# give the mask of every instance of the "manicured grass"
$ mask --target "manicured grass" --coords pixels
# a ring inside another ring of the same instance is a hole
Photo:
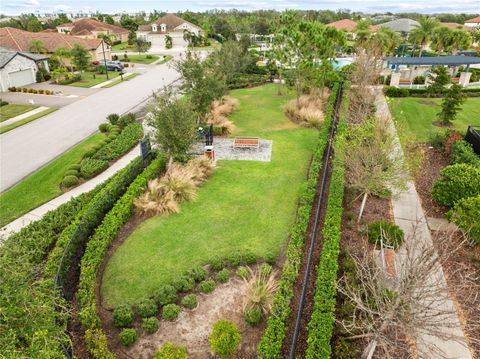
[[[105,74],[99,74],[92,72],[84,72],[82,75],[82,80],[78,81],[68,85],[71,86],[88,88],[96,85],[106,81],[108,80]],[[110,71],[108,72],[109,76],[109,79],[111,79],[119,76],[119,72],[114,71]]]
[[[105,305],[113,307],[125,302],[132,303],[140,298],[150,295],[160,284],[169,282],[195,265],[205,263],[215,256],[224,256],[249,250],[261,256],[271,253],[279,255],[294,221],[296,206],[300,189],[305,180],[308,165],[319,133],[311,129],[301,128],[289,121],[283,114],[283,106],[292,97],[288,96],[277,96],[277,88],[274,84],[261,87],[231,91],[231,95],[240,100],[240,109],[230,117],[239,129],[234,135],[255,136],[273,141],[272,162],[240,161],[218,161],[216,171],[200,189],[198,199],[193,202],[182,203],[180,214],[152,218],[142,223],[135,230],[116,251],[108,263],[103,276],[102,295]]]
[[[149,64],[159,59],[160,57],[157,55],[152,54],[148,55],[142,54],[132,55],[134,54],[129,54],[128,57],[128,62],[134,63],[145,64]],[[123,61],[123,57],[121,60]],[[146,57],[149,56],[149,58]]]
[[[123,82],[128,81],[133,78],[139,75],[139,73],[132,73],[130,76],[126,77],[124,75],[124,79],[123,80],[120,78],[112,82],[101,87],[102,88],[109,88],[119,84]]]
[[[57,110],[56,108],[49,108],[45,110],[19,121],[17,121],[9,125],[0,128],[0,134],[4,133],[26,124],[44,116],[48,114]]]
[[[126,42],[122,42],[124,43],[117,44],[112,46],[111,51],[112,52],[128,51],[132,51],[134,50],[134,46],[132,45],[130,45]]]
[[[157,65],[161,65],[164,64],[173,59],[173,56],[171,55],[165,55],[163,60],[157,63]]]
[[[27,112],[33,110],[39,106],[37,106],[20,104],[7,104],[9,105],[1,106],[0,109],[0,122],[3,122],[9,119],[17,116]]]
[[[105,134],[96,134],[83,141],[54,160],[0,195],[0,228],[29,211],[62,194],[60,184],[69,166],[78,163],[85,153],[105,138]]]
[[[389,106],[397,126],[402,133],[403,137],[411,139],[420,142],[427,142],[432,134],[441,130],[444,128],[433,125],[433,122],[437,121],[437,115],[441,110],[440,106],[442,99],[420,98],[408,97],[410,98],[393,98],[389,99]],[[465,133],[468,125],[480,125],[480,98],[476,97],[472,97],[467,99],[453,124],[454,128],[458,130],[462,133]]]

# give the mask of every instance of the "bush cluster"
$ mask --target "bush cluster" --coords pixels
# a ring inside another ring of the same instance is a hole
[[[471,239],[478,244],[480,244],[480,193],[479,195],[467,198],[461,199],[455,203],[454,207],[448,212],[448,216],[449,220],[456,224],[460,228],[467,233],[468,233]]]
[[[152,299],[145,299],[137,303],[136,308],[138,313],[142,318],[146,318],[155,316],[157,313],[157,306],[156,302]]]
[[[216,285],[214,281],[210,279],[208,280],[202,281],[199,285],[199,287],[200,291],[207,294],[213,292],[215,289]]]
[[[215,257],[211,259],[209,263],[210,264],[210,268],[214,271],[218,271],[222,270],[225,266],[225,261],[223,258],[219,257]]]
[[[93,158],[98,159],[111,161],[116,160],[137,144],[139,140],[143,137],[143,129],[141,124],[137,122],[129,124],[125,127],[119,135],[110,142],[101,148],[94,154]]]
[[[480,167],[480,157],[475,153],[471,144],[463,140],[462,141],[458,141],[453,144],[450,155],[450,160],[452,164],[456,164],[461,163],[468,164],[474,166]]]
[[[173,321],[176,320],[181,311],[181,309],[178,305],[174,304],[168,304],[163,307],[162,314],[162,318],[169,321]]]
[[[188,309],[193,309],[197,307],[198,303],[197,296],[194,294],[188,294],[183,298],[181,302],[182,306],[183,306]]]
[[[262,313],[260,309],[258,308],[249,308],[244,311],[244,319],[248,324],[252,326],[255,326],[259,325],[262,320]]]
[[[94,235],[90,238],[81,262],[80,271],[80,276],[78,288],[78,295],[80,310],[80,319],[83,326],[88,329],[96,329],[101,330],[100,325],[100,318],[96,306],[96,298],[95,293],[97,273],[111,242],[115,239],[123,226],[128,220],[132,214],[134,209],[134,201],[138,196],[142,194],[145,187],[150,179],[158,177],[160,173],[164,170],[166,163],[166,159],[161,156],[152,161],[152,162],[130,185],[125,193],[115,204],[115,205],[105,217],[102,223],[96,230]],[[91,353],[95,351],[97,347],[96,342],[89,342],[86,344],[91,346]],[[158,304],[163,304],[156,298],[155,298]]]
[[[293,296],[293,288],[298,276],[299,269],[301,265],[302,256],[306,234],[317,185],[317,179],[321,169],[323,154],[326,148],[329,131],[332,121],[335,101],[339,85],[335,85],[329,99],[326,107],[324,124],[319,131],[319,137],[312,161],[307,182],[300,196],[297,212],[297,220],[291,231],[291,235],[286,254],[287,260],[283,268],[267,325],[258,347],[259,357],[263,359],[272,359],[281,357],[281,350],[285,338],[287,325],[291,310],[290,303]]]
[[[177,290],[171,285],[163,285],[153,293],[155,294],[153,295],[154,299],[158,305],[165,305],[175,303],[177,299]]]
[[[170,342],[165,344],[154,354],[154,359],[187,359],[188,357],[187,353],[187,349],[184,347]]]
[[[241,339],[240,333],[238,329],[235,324],[231,321],[227,320],[218,320],[214,325],[209,339],[212,352],[220,356],[225,358],[230,356],[237,352]]]
[[[142,326],[144,331],[148,334],[152,334],[156,332],[159,328],[160,322],[159,324],[159,320],[155,317],[153,317],[143,318],[143,322]]]
[[[430,88],[418,89],[410,88],[399,88],[391,86],[385,86],[384,91],[385,95],[389,97],[436,97],[434,98],[444,97],[448,89],[440,90],[436,89],[434,93]],[[473,88],[467,88],[461,90],[467,97],[480,97],[480,90]]]
[[[202,267],[201,266],[197,266],[188,272],[188,274],[192,279],[193,277],[194,281],[199,282],[203,280],[207,277],[208,272]]]
[[[80,174],[83,178],[88,179],[94,177],[98,174],[104,171],[108,166],[108,161],[91,158],[86,158],[81,161],[80,166]]]
[[[476,167],[461,163],[445,167],[440,173],[441,174],[441,178],[435,182],[432,188],[432,199],[443,205],[451,207],[459,200],[465,198],[476,196],[480,193],[480,167]]]
[[[219,282],[221,283],[225,283],[228,282],[230,275],[230,273],[228,269],[224,269],[216,273],[215,279]]]
[[[9,102],[5,101],[0,99],[0,107],[1,107],[5,106],[9,104]]]
[[[64,188],[70,188],[77,185],[79,182],[79,178],[75,175],[70,174],[66,174],[61,183],[61,186]]]
[[[113,322],[115,326],[120,328],[132,326],[134,319],[134,315],[133,311],[129,305],[123,305],[114,309],[113,314]]]
[[[125,346],[129,346],[133,344],[137,339],[138,335],[137,330],[133,328],[124,328],[119,334],[119,340],[121,344]]]
[[[228,89],[233,89],[246,88],[258,86],[262,85],[270,81],[270,76],[262,74],[243,74],[236,77],[231,83],[227,84]]]
[[[244,279],[248,279],[250,275],[250,272],[248,268],[243,266],[241,266],[236,270],[236,274],[239,278]]]
[[[186,292],[191,290],[195,287],[195,282],[193,278],[185,275],[180,277],[179,277],[172,282],[173,287],[178,291],[182,292]]]
[[[404,238],[404,233],[402,229],[397,225],[388,222],[384,220],[372,222],[368,226],[368,242],[374,244],[379,244],[382,240],[384,245],[391,246],[394,248],[400,247],[403,242]]]
[[[7,89],[11,92],[20,92],[34,94],[38,94],[53,95],[54,93],[54,91],[41,89],[25,88],[17,87],[10,87]]]

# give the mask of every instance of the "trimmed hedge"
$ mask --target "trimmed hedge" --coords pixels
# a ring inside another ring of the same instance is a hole
[[[338,84],[336,84],[329,98],[325,113],[325,121],[319,132],[319,138],[315,152],[313,156],[308,179],[299,199],[299,205],[297,211],[297,219],[290,235],[290,240],[287,248],[286,255],[287,259],[283,267],[281,277],[278,284],[278,288],[274,298],[270,315],[267,322],[267,326],[260,341],[258,349],[259,358],[267,359],[268,358],[275,359],[280,357],[283,343],[285,339],[288,320],[291,312],[290,303],[293,296],[293,288],[296,281],[301,264],[305,239],[311,211],[316,193],[317,181],[322,165],[322,158],[326,147],[333,114],[335,101],[338,89]]]
[[[343,208],[344,182],[345,169],[342,152],[346,142],[347,125],[341,118],[339,123],[335,141],[335,155],[332,166],[332,175],[330,185],[327,208],[322,233],[324,242],[319,264],[317,268],[317,276],[312,315],[307,327],[308,331],[306,358],[331,358],[331,341],[335,320],[336,292],[336,284],[338,268],[338,260],[340,252],[341,229]],[[346,87],[344,94],[344,100],[348,91]]]
[[[399,88],[391,86],[385,86],[384,91],[385,95],[389,97],[422,97],[439,98],[444,97],[448,89],[440,90],[436,89],[434,93],[431,89],[425,88]],[[468,97],[480,97],[480,90],[475,88],[463,88],[461,92]]]
[[[480,244],[480,195],[476,196],[462,199],[455,203],[454,207],[448,212],[448,218],[460,228],[469,234],[470,238],[478,244]]]
[[[103,220],[102,224],[98,226],[94,234],[90,239],[81,262],[81,270],[77,294],[80,308],[80,319],[82,324],[85,328],[101,330],[100,319],[96,306],[95,288],[97,273],[111,242],[115,239],[123,226],[132,215],[134,208],[134,201],[138,196],[142,194],[147,185],[149,180],[159,176],[160,173],[164,170],[166,163],[165,157],[159,156],[132,182],[123,196],[117,201],[115,205]],[[94,342],[88,342],[87,345],[91,348],[90,353],[97,358],[102,358],[95,355],[96,348]],[[86,342],[89,339],[85,337]]]
[[[480,194],[480,168],[465,164],[456,164],[443,168],[440,173],[442,177],[434,183],[431,191],[433,200],[443,205],[451,207],[460,199],[476,196]]]
[[[101,160],[105,160],[109,161],[116,160],[137,144],[139,140],[143,137],[143,128],[141,123],[135,122],[128,125],[124,128],[120,134],[107,144],[101,147],[92,157],[92,158]]]
[[[68,345],[69,339],[66,335],[64,325],[55,322],[56,314],[53,307],[48,305],[51,301],[51,291],[43,288],[41,274],[46,257],[62,232],[74,220],[78,213],[106,184],[102,183],[94,189],[70,200],[56,209],[45,214],[43,218],[30,224],[19,231],[4,239],[0,248],[0,306],[2,310],[2,327],[7,328],[0,336],[0,346],[2,354],[9,358],[30,357],[59,357],[63,355],[60,342]]]
[[[464,163],[467,164],[480,167],[480,157],[475,153],[471,144],[463,140],[462,141],[458,141],[453,144],[451,149],[450,160],[452,164]]]
[[[108,161],[91,158],[86,158],[84,159],[83,159],[80,165],[80,174],[83,178],[87,179],[91,178],[104,171],[108,166]]]

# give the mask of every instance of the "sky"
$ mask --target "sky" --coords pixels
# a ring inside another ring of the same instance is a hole
[[[433,13],[437,12],[460,13],[480,13],[480,0],[379,0],[375,1],[367,0],[332,0],[328,1],[312,0],[207,0],[200,1],[184,0],[167,1],[161,0],[36,0],[0,0],[0,13],[7,15],[16,15],[24,13],[91,12],[116,13],[158,10],[170,12],[183,10],[200,11],[211,9],[229,9],[250,10],[273,9],[279,10],[288,9],[328,9],[332,10],[343,9],[349,9],[353,11],[371,12],[410,12]]]

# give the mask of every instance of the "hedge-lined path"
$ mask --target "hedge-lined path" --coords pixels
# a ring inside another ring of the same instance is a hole
[[[55,198],[20,217],[19,218],[0,229],[0,235],[8,235],[18,231],[32,222],[41,219],[47,212],[55,209],[61,205],[67,202],[72,198],[91,190],[112,176],[125,167],[134,159],[140,155],[140,147],[137,145],[125,155],[118,160],[111,166],[107,168],[104,172],[67,192],[60,196]]]
[[[395,223],[405,232],[405,238],[415,238],[415,240],[422,241],[427,246],[433,246],[431,235],[423,209],[421,205],[420,199],[413,182],[408,181],[406,190],[398,191],[394,191],[392,198],[392,204]],[[443,356],[436,353],[430,352],[428,358],[430,359],[443,358],[461,358],[463,359],[472,358],[459,318],[456,312],[454,302],[451,300],[432,298],[430,305],[432,307],[444,308],[446,312],[451,312],[450,322],[444,330],[446,334],[458,338],[457,340],[446,340],[423,333],[421,343],[417,343],[419,347],[420,351],[426,352],[428,347],[435,346],[444,354]],[[377,91],[376,104],[377,112],[380,117],[388,120],[390,124],[392,132],[396,137],[396,150],[403,155],[403,151],[398,138],[393,120],[391,116],[387,102],[382,90]],[[447,285],[443,271],[440,266],[438,270],[431,275],[433,283],[443,283],[447,292]],[[427,343],[427,347],[422,343]]]

